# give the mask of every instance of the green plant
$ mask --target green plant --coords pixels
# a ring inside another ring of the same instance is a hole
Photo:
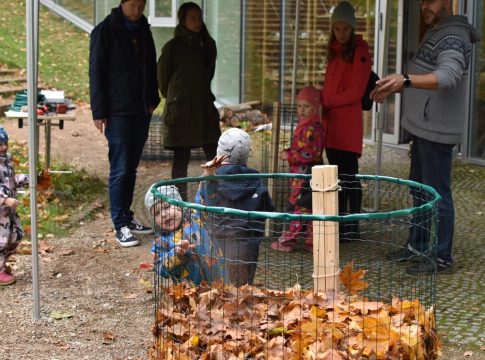
[[[89,176],[87,172],[83,169],[79,170],[72,169],[72,173],[60,173],[44,174],[38,178],[37,206],[38,224],[38,230],[40,234],[66,235],[71,224],[71,218],[89,204],[106,193],[106,186],[104,182],[96,177]],[[16,173],[28,173],[28,150],[25,145],[10,141],[10,151],[14,160]],[[23,226],[28,233],[31,224],[30,213],[30,195],[28,191],[24,194],[20,194],[19,199],[23,205],[18,208],[18,212]],[[51,170],[65,170],[70,168],[69,164],[58,164],[54,163]]]
[[[89,35],[41,6],[39,18],[39,59],[38,70],[41,83],[50,88],[54,88],[66,91],[66,96],[81,101],[88,101],[89,96],[88,75]],[[6,65],[13,68],[24,69],[26,65],[26,33],[25,0],[22,0],[14,3],[7,1],[0,1],[0,44],[0,64]]]

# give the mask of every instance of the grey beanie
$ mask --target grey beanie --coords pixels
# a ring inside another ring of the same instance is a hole
[[[225,162],[233,164],[242,164],[246,165],[248,161],[251,144],[251,138],[245,131],[238,128],[232,128],[225,131],[220,137],[218,142],[217,153],[218,156],[223,155],[228,155],[230,156]]]
[[[183,201],[179,192],[176,186],[172,185],[167,185],[169,186],[158,186],[157,191],[163,195],[167,196],[168,198],[172,198],[179,201]],[[150,212],[156,201],[152,191],[153,187],[157,184],[152,184],[146,193],[144,202],[147,209]]]
[[[342,21],[347,23],[351,25],[353,29],[356,29],[356,23],[355,10],[351,4],[347,1],[341,1],[335,8],[332,14],[331,19],[331,25],[333,26],[335,22]]]

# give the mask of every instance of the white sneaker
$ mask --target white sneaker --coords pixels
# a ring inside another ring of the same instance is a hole
[[[139,243],[135,236],[132,234],[128,226],[125,226],[120,229],[116,231],[116,238],[119,243],[122,247],[130,247],[139,245]]]

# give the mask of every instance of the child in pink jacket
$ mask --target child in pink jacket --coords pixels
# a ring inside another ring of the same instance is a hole
[[[312,166],[323,164],[322,155],[324,149],[326,134],[320,115],[321,101],[321,92],[312,86],[307,86],[301,90],[297,97],[297,101],[298,123],[293,135],[291,146],[281,152],[280,159],[288,161],[291,173],[310,174]],[[297,237],[301,234],[304,234],[305,240],[305,250],[312,251],[313,245],[313,234],[312,221],[303,222],[295,220],[290,222],[289,229],[286,230],[279,239],[271,244],[272,249],[284,252],[293,252]],[[288,202],[294,214],[312,214],[311,197],[311,193],[308,180],[295,178],[291,180],[291,191]]]
[[[15,251],[23,236],[23,232],[20,225],[20,220],[16,210],[19,202],[16,198],[17,188],[28,183],[28,176],[21,174],[16,175],[13,166],[11,156],[8,152],[8,135],[4,129],[0,127],[0,286],[5,286],[15,283],[16,279],[11,273],[6,263],[8,259]]]

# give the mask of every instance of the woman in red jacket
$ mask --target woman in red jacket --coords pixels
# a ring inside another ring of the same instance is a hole
[[[360,182],[355,176],[358,172],[358,160],[362,153],[363,141],[363,127],[361,99],[365,91],[371,69],[371,59],[367,42],[359,35],[355,34],[356,23],[355,10],[349,2],[343,1],[336,6],[331,18],[331,35],[328,47],[326,75],[322,92],[322,99],[324,111],[324,120],[327,130],[326,147],[325,151],[329,164],[338,166],[338,172],[341,186],[343,190],[339,193],[339,214],[343,215],[361,212],[362,190]],[[340,227],[340,241],[346,241],[360,238],[358,222],[341,222]]]

